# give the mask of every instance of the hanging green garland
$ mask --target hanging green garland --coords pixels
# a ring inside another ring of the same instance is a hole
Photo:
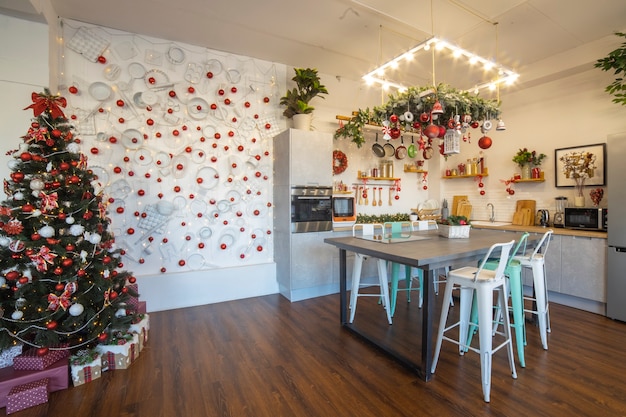
[[[388,95],[388,103],[371,109],[360,109],[354,113],[352,118],[337,130],[334,135],[335,139],[349,137],[360,148],[365,142],[363,128],[366,124],[381,125],[393,115],[398,118],[398,126],[401,130],[418,132],[432,122],[419,118],[424,113],[429,115],[436,101],[442,105],[443,113],[438,116],[433,124],[445,126],[458,115],[462,116],[469,115],[472,121],[483,121],[498,117],[500,113],[498,101],[488,100],[466,91],[460,91],[444,84],[440,84],[436,87],[409,87],[406,91]]]

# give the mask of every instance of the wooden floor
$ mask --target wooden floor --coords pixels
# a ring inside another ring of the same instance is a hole
[[[438,369],[431,382],[425,382],[338,325],[338,295],[291,303],[277,294],[263,297],[151,314],[150,341],[131,369],[107,372],[99,379],[87,384],[51,394],[49,403],[19,412],[15,416],[63,417],[70,416],[112,417],[124,416],[159,417],[210,417],[214,416],[253,417],[307,416],[311,417],[466,416],[626,416],[626,324],[563,306],[551,304],[552,332],[549,336],[549,351],[542,350],[536,326],[528,325],[527,368],[518,368],[518,380],[511,379],[505,351],[498,352],[494,358],[491,403],[482,402],[479,356],[471,352],[460,357],[451,343],[444,343]],[[419,317],[418,303],[399,299],[394,326],[385,325],[384,313],[372,297],[359,300],[356,323],[367,323],[368,327],[380,321],[381,332],[397,338],[415,324],[401,317]],[[437,313],[442,301],[437,297]]]

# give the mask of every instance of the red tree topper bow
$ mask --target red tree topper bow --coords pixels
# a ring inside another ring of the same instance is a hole
[[[56,97],[39,93],[33,92],[31,96],[33,103],[29,106],[23,109],[26,110],[30,108],[33,109],[34,115],[36,117],[43,113],[44,111],[49,110],[53,118],[65,118],[64,114],[60,107],[66,107],[67,103],[66,99],[63,97]]]

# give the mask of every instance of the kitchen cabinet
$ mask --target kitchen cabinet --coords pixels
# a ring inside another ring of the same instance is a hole
[[[296,185],[309,185],[332,186],[332,165],[333,139],[331,133],[309,131],[294,129],[288,129],[277,135],[274,139],[274,184],[283,186]]]
[[[562,236],[561,249],[561,293],[601,302],[606,302],[607,250],[607,240],[572,236]]]

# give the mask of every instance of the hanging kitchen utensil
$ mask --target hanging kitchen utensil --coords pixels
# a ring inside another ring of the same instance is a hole
[[[376,140],[375,144],[372,145],[372,151],[376,157],[384,157],[385,155],[385,151],[383,147],[378,142],[378,133],[376,133]]]
[[[432,147],[432,139],[430,139],[428,140],[428,144],[425,148],[423,152],[423,158],[427,160],[432,158],[434,154],[434,151]]]
[[[381,206],[383,205],[382,196],[382,191],[383,187],[379,187],[379,198],[378,205]]]
[[[404,145],[403,138],[403,136],[401,136],[401,145],[395,149],[395,155],[396,159],[401,160],[405,158],[407,154],[407,149]]]
[[[389,194],[388,205],[391,206],[392,204],[392,197],[393,187],[389,187]]]
[[[416,147],[414,143],[414,139],[412,136],[411,141],[411,145],[408,147],[407,154],[409,158],[414,158],[416,155],[416,151],[417,151]]]
[[[389,142],[388,142],[382,147],[384,148],[385,156],[388,157],[393,157],[395,154],[395,147]]]
[[[377,187],[373,187],[373,199],[372,206],[377,206],[376,193]]]

